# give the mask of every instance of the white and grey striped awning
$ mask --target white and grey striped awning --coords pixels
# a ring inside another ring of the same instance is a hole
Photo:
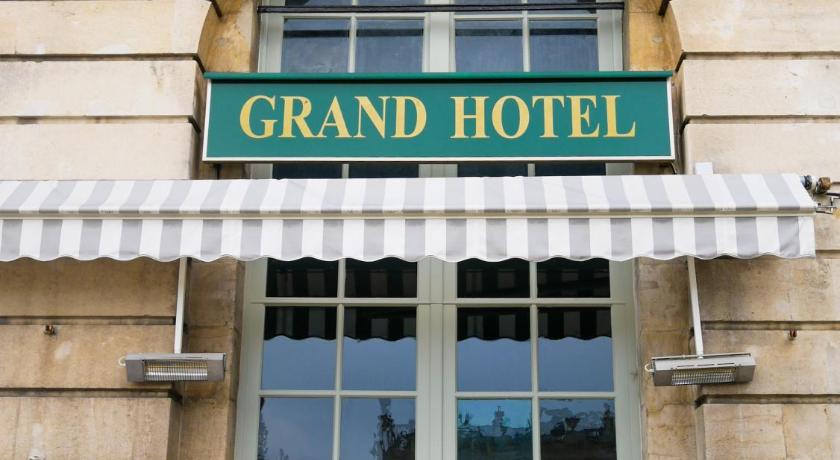
[[[69,257],[84,260],[104,257],[123,260],[145,257],[165,261],[186,257],[208,261],[224,257],[250,260],[265,257],[287,260],[310,257],[328,260],[351,258],[369,261],[391,256],[413,261],[429,256],[450,262],[473,258],[491,261],[516,258],[538,261],[556,257],[580,260],[595,258],[622,260],[638,257],[661,259],[690,256],[706,259],[721,256],[745,258],[772,255],[788,258],[813,256],[815,251],[813,220],[815,205],[796,175],[625,176],[291,180],[146,181],[0,181],[0,262],[26,257],[41,260]]]

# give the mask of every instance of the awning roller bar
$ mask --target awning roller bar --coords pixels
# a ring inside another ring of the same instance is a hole
[[[121,260],[143,257],[166,261],[187,257],[207,261],[225,257],[247,260],[268,257],[289,261],[308,256],[326,260],[349,258],[370,261],[392,256],[411,261],[432,257],[451,262],[473,258],[494,261],[516,258],[539,261],[551,258],[625,260],[640,256],[661,259],[689,256],[705,259],[726,256],[749,258],[770,255],[791,258],[814,256],[814,202],[796,174],[766,175],[618,176],[292,180],[163,181],[0,181],[0,262],[26,257],[41,260],[69,257],[84,260],[106,257]]]

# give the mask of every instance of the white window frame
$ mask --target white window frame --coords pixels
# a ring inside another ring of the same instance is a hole
[[[549,393],[553,397],[609,397],[615,399],[616,421],[616,442],[619,460],[641,459],[640,376],[636,339],[635,302],[633,262],[610,262],[610,298],[536,299],[536,263],[530,263],[531,299],[457,299],[456,266],[433,259],[424,259],[418,263],[417,298],[397,299],[348,298],[344,296],[345,273],[343,260],[339,262],[338,298],[269,298],[265,297],[267,259],[246,263],[242,333],[237,403],[235,459],[256,459],[259,424],[259,395],[277,396],[309,393],[260,390],[264,314],[266,306],[378,306],[417,306],[417,386],[415,392],[390,392],[324,391],[311,394],[335,397],[333,444],[333,460],[338,460],[340,433],[340,398],[334,396],[375,396],[415,397],[416,419],[415,458],[419,460],[456,460],[456,440],[457,406],[455,380],[455,362],[457,305],[528,306],[532,311],[540,306],[611,307],[613,354],[614,391],[608,393]],[[423,71],[444,72],[455,69],[453,13],[408,14],[376,15],[355,14],[319,15],[296,14],[292,17],[351,18],[348,71],[355,70],[355,42],[356,24],[359,19],[424,19]],[[563,15],[564,19],[598,19],[599,70],[604,71],[622,70],[622,24],[620,11],[599,11],[593,15]],[[262,72],[280,72],[282,41],[268,38],[282,35],[283,15],[271,14],[262,16],[259,68]],[[453,176],[457,174],[456,166],[449,164],[422,164],[419,176]],[[251,178],[271,178],[271,164],[251,166]],[[607,174],[632,174],[631,164],[607,164]],[[523,29],[523,69],[529,70],[528,27]],[[525,397],[532,399],[533,426],[539,428],[537,394],[532,392]],[[528,23],[526,12],[521,15],[479,17],[483,19],[519,18]],[[539,437],[534,433],[534,460],[540,460]],[[479,19],[477,15],[459,15],[457,19]],[[343,317],[338,315],[339,334],[343,333]],[[336,378],[340,380],[340,356],[338,352]],[[450,0],[428,0],[432,4],[445,4]],[[536,333],[536,321],[531,320],[532,338]],[[536,350],[532,349],[532,363],[537,361]],[[342,176],[348,177],[348,167],[345,163]],[[267,4],[281,4],[282,0],[269,0]],[[268,56],[278,56],[270,66]],[[551,15],[540,14],[540,19],[550,19]],[[532,376],[532,384],[535,389],[538,382]],[[336,337],[341,348],[342,335]],[[529,173],[533,175],[533,165],[529,165]]]

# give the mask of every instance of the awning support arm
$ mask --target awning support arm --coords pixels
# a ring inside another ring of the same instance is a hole
[[[704,354],[704,347],[702,335],[702,329],[699,305],[699,300],[695,264],[695,257],[687,257],[689,284],[689,289],[693,328],[695,344],[695,354],[701,358]]]
[[[176,299],[175,333],[174,342],[174,353],[181,353],[182,349],[184,322],[184,311],[185,307],[188,258],[184,257],[179,259],[178,280]]]

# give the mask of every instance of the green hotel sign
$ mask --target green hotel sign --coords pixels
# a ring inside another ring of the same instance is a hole
[[[674,160],[669,72],[602,72],[582,74],[391,74],[387,75],[209,74],[208,105],[205,127],[204,160],[210,162],[307,160],[419,161],[512,160]]]

